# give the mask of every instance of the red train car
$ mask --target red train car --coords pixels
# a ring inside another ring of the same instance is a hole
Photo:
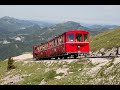
[[[36,60],[41,59],[49,59],[54,58],[56,59],[61,58],[59,59],[70,57],[71,55],[75,58],[79,56],[77,55],[85,55],[89,54],[90,48],[90,42],[89,44],[90,38],[90,33],[88,31],[84,30],[70,30],[66,32],[65,32],[57,37],[56,37],[49,41],[45,43],[41,43],[43,44],[33,46],[33,58],[38,59]]]

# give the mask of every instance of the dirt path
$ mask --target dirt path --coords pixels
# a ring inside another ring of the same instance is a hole
[[[23,61],[28,59],[32,59],[33,57],[33,55],[31,54],[24,54],[20,55],[12,58],[16,61]]]

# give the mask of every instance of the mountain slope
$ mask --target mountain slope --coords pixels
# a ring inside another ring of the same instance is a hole
[[[28,21],[16,19],[8,16],[6,16],[1,18],[0,19],[0,27],[7,30],[11,32],[17,31],[21,29],[23,29],[27,27],[29,27],[35,24]]]
[[[36,25],[29,27],[28,28],[17,31],[12,32],[9,34],[4,34],[4,37],[1,37],[0,40],[0,50],[3,52],[0,52],[0,59],[4,59],[10,57],[8,56],[13,56],[21,54],[24,52],[32,52],[32,46],[38,44],[45,42],[53,38],[58,35],[59,35],[68,30],[73,29],[77,29],[81,27],[84,28],[84,27],[80,25],[81,24],[75,22],[69,21],[69,22],[57,24],[55,26],[42,28],[38,25]]]
[[[0,53],[0,59],[5,59],[9,57],[9,56],[13,56],[21,54],[24,52],[32,52],[32,46],[38,44],[46,42],[51,39],[61,34],[66,31],[73,29],[83,29],[89,31],[92,36],[93,36],[101,32],[102,31],[97,30],[93,30],[81,25],[81,24],[76,22],[70,21],[64,23],[60,23],[55,25],[49,26],[48,23],[45,27],[45,21],[42,25],[42,22],[37,22],[34,21],[32,22],[24,20],[21,20],[13,18],[7,16],[7,17],[0,18],[0,24],[0,51],[3,51],[1,52]],[[39,24],[41,23],[41,25]]]
[[[91,39],[91,50],[93,51],[97,50],[101,48],[105,48],[109,49],[110,48],[111,50],[112,47],[116,47],[120,46],[120,41],[119,43],[120,39],[120,27],[118,27],[118,28],[110,30],[111,31],[107,31],[97,35],[92,38]]]
[[[41,35],[43,38],[45,38],[46,41],[51,39],[54,38],[56,36],[60,35],[61,34],[69,30],[73,30],[73,29],[80,30],[81,29],[89,30],[89,29],[80,25],[80,23],[74,22],[73,21],[69,21],[64,23],[60,23],[55,25],[55,26],[47,28],[44,30],[43,28],[43,31],[45,31],[44,34]],[[46,30],[46,31],[45,30]]]
[[[45,27],[55,25],[53,23],[49,23],[41,21],[37,21],[27,20],[22,20],[7,16],[3,16],[5,17],[0,18],[0,28],[1,28],[5,30],[9,30],[7,31],[13,32],[25,29],[31,27],[35,25],[37,25],[42,28]]]

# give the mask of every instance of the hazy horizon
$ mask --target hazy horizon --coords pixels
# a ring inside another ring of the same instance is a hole
[[[44,21],[55,22],[57,23],[69,21],[73,21],[81,23],[92,24],[97,24],[120,25],[120,12],[117,11],[120,9],[120,5],[0,5],[0,13],[1,11],[0,18],[7,16],[23,20],[29,20]]]

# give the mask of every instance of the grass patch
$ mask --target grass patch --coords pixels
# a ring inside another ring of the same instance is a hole
[[[8,62],[6,61],[0,61],[0,80],[3,76],[4,78],[5,73],[7,72],[7,68]]]
[[[45,73],[45,81],[47,81],[54,78],[57,74],[56,75],[56,71],[52,70],[51,70]]]
[[[78,61],[69,63],[69,64],[65,62],[63,63],[52,63],[50,66],[48,63],[42,62],[30,62],[26,63],[21,61],[22,62],[16,62],[13,64],[17,67],[13,70],[11,70],[9,74],[11,75],[15,75],[18,74],[22,76],[24,80],[17,83],[19,85],[36,85],[40,84],[42,80],[46,80],[44,81],[48,84],[46,85],[85,85],[94,84],[92,85],[101,84],[99,85],[104,84],[120,84],[120,67],[120,63],[118,63],[114,65],[114,60],[111,61],[101,68],[99,72],[95,75],[94,76],[87,74],[87,71],[93,67],[97,66],[95,65],[90,62],[83,62],[80,60]],[[0,64],[0,78],[3,78],[6,72],[7,68],[7,61],[1,61]],[[56,74],[56,70],[59,68],[69,68],[68,72],[74,72],[72,73],[68,73],[68,74],[64,76],[63,73]],[[63,78],[59,79],[55,79],[53,78],[57,76],[63,76]],[[108,72],[106,74],[105,72],[107,68],[108,70]],[[110,70],[108,68],[112,67],[110,66],[114,67]],[[63,65],[67,65],[67,67],[63,67]],[[47,70],[48,68],[48,72]]]
[[[101,49],[102,48],[111,49],[113,47],[119,47],[120,45],[120,41],[119,43],[120,37],[120,28],[118,28],[108,31],[102,33],[97,35],[96,36],[91,38],[90,43],[90,45],[91,51],[95,51]]]

